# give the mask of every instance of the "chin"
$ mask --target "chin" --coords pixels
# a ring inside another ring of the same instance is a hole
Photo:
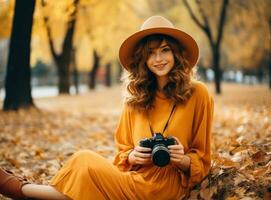
[[[156,76],[161,77],[163,77],[167,75],[168,74],[156,74]]]
[[[164,72],[158,72],[154,73],[155,75],[160,77],[168,75],[168,72],[166,71]]]

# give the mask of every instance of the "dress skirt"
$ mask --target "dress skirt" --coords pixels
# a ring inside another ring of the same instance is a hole
[[[127,172],[122,172],[118,170],[119,169],[106,159],[94,152],[86,150],[82,150],[74,154],[71,158],[61,169],[51,181],[50,185],[54,186],[57,190],[74,200],[88,200],[119,199],[136,199],[134,195],[135,194],[134,189],[133,183],[131,175]]]
[[[179,199],[183,192],[179,178],[174,174],[169,174],[173,170],[168,170],[165,166],[161,173],[161,168],[155,167],[150,167],[147,171],[155,175],[153,176],[149,173],[131,171],[125,172],[121,171],[109,161],[95,152],[87,150],[82,150],[75,153],[53,178],[50,183],[50,185],[56,188],[60,192],[74,200],[126,200],[149,199]],[[170,177],[176,177],[178,178],[168,178]]]

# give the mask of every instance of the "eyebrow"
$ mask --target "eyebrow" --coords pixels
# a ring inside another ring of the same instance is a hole
[[[160,46],[157,48],[149,48],[152,49],[156,49],[168,47],[170,46],[168,44],[164,44],[166,45]]]

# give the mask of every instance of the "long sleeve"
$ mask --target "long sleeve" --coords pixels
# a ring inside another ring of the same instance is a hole
[[[130,110],[127,105],[125,105],[122,113],[120,119],[118,126],[115,133],[115,143],[117,148],[117,152],[114,159],[113,164],[117,166],[121,171],[127,171],[131,170],[132,166],[128,161],[128,157],[129,153],[133,150],[134,146],[132,139],[131,119],[131,115]]]
[[[185,154],[191,158],[190,170],[186,173],[181,172],[184,186],[192,187],[201,181],[208,173],[210,169],[211,163],[211,130],[213,117],[214,105],[213,98],[209,94],[205,87],[197,97],[197,100],[195,106],[195,112],[193,121],[192,136],[191,142],[188,150]]]

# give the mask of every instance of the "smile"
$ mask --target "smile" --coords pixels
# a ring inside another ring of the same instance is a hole
[[[160,64],[159,65],[155,65],[153,66],[157,69],[162,69],[167,65],[165,64]]]

